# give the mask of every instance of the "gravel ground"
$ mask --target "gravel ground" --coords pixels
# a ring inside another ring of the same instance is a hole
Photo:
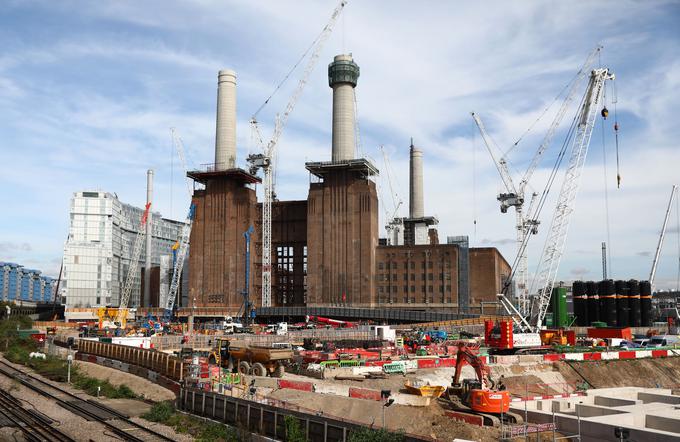
[[[194,438],[188,435],[176,433],[171,427],[157,423],[148,421],[144,419],[138,417],[134,417],[130,419],[130,420],[143,426],[146,427],[173,439],[178,442],[189,442],[194,441]]]
[[[120,438],[116,436],[101,423],[88,421],[66,410],[54,402],[23,386],[14,380],[0,374],[0,386],[3,390],[8,391],[23,402],[26,408],[35,409],[55,421],[55,426],[78,441],[111,442],[115,441],[120,442]],[[140,418],[132,418],[137,422],[162,433],[179,441],[192,441],[191,437],[175,433],[170,427],[146,421]],[[0,434],[0,441],[14,441],[12,429],[4,429]],[[64,384],[58,383],[59,387],[80,395],[88,396]]]

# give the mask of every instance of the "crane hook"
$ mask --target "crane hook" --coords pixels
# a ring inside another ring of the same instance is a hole
[[[602,117],[605,119],[608,117],[609,112],[607,108],[605,107],[604,106],[601,112]]]

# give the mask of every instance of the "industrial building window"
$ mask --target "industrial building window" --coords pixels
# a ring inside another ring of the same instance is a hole
[[[449,292],[451,291],[451,285],[447,285],[446,287],[446,291]]]
[[[439,292],[442,293],[444,292],[444,286],[439,286]]]
[[[422,262],[421,263],[421,269],[425,269],[427,267],[425,267],[426,265],[424,261]]]
[[[378,269],[381,270],[385,269],[384,268],[384,263],[382,262],[381,261],[378,265]]]
[[[408,269],[408,262],[405,261],[404,264],[404,269]]]
[[[384,291],[382,286],[380,286],[379,289],[379,293],[383,293],[383,291]]]
[[[425,281],[426,279],[426,275],[427,274],[423,273],[421,275],[421,281]]]
[[[416,286],[412,285],[410,287],[411,290],[410,290],[413,294],[415,291],[415,287]]]
[[[403,288],[404,293],[408,293],[408,285],[404,285]]]
[[[433,273],[429,273],[428,275],[428,279],[429,281],[433,281]]]
[[[413,272],[411,275],[411,281],[415,281],[415,275]]]
[[[404,273],[406,274],[403,274],[403,277],[404,281],[408,281],[408,274]]]
[[[410,264],[410,269],[414,270],[415,268],[415,262],[411,261]]]
[[[423,285],[421,287],[421,292],[425,293],[424,292],[426,291],[426,287],[427,286]]]
[[[392,268],[396,270],[398,267],[397,263],[396,262],[392,262]]]
[[[433,268],[433,263],[434,262],[430,261],[428,263],[428,268],[431,269]]]
[[[278,291],[277,296],[279,303],[284,305],[293,300],[294,298],[294,248],[291,246],[277,246],[277,252],[276,275],[277,287]]]
[[[428,292],[433,293],[433,286],[431,285],[429,286],[428,287]]]
[[[392,275],[392,279],[393,281],[397,281],[397,275],[396,273]]]
[[[452,302],[452,298],[448,297],[446,300],[447,303],[451,303]]]

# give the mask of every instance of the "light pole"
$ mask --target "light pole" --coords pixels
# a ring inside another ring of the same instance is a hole
[[[73,357],[71,354],[68,354],[67,359],[67,383],[70,384],[71,372],[71,368]]]

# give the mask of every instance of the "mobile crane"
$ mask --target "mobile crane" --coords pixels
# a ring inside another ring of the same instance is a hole
[[[554,286],[557,272],[565,247],[569,224],[574,208],[574,202],[577,195],[597,112],[597,107],[603,98],[605,82],[616,77],[606,68],[599,68],[591,71],[588,85],[580,106],[559,156],[566,154],[567,146],[572,145],[569,161],[553,215],[549,231],[540,259],[536,278],[531,289],[535,302],[529,315],[522,314],[503,293],[498,295],[498,300],[512,318],[514,324],[502,322],[495,324],[485,324],[485,341],[493,350],[514,351],[524,348],[540,347],[540,339],[539,332],[542,328]],[[539,213],[552,183],[550,179],[544,192],[535,215]],[[523,253],[529,237],[525,237],[518,254]],[[602,108],[601,115],[606,118],[608,109]]]
[[[509,207],[514,207],[516,216],[516,230],[518,250],[522,250],[522,244],[526,236],[538,233],[539,221],[531,215],[537,195],[537,193],[532,193],[528,209],[524,209],[526,187],[538,166],[543,155],[552,142],[557,129],[565,115],[577,92],[582,80],[587,77],[590,69],[602,47],[598,45],[590,54],[573,79],[566,87],[567,91],[565,98],[549,128],[520,181],[518,186],[515,185],[508,167],[507,153],[497,158],[498,154],[494,153],[497,148],[477,114],[473,112],[472,116],[482,136],[483,140],[498,171],[506,191],[498,195],[497,199],[500,203],[500,209],[502,213],[506,213]],[[517,268],[515,275],[518,290],[517,297],[518,310],[524,315],[529,314],[529,288],[527,284],[528,273],[526,252],[524,249],[517,262]],[[518,145],[518,140],[510,150]]]

